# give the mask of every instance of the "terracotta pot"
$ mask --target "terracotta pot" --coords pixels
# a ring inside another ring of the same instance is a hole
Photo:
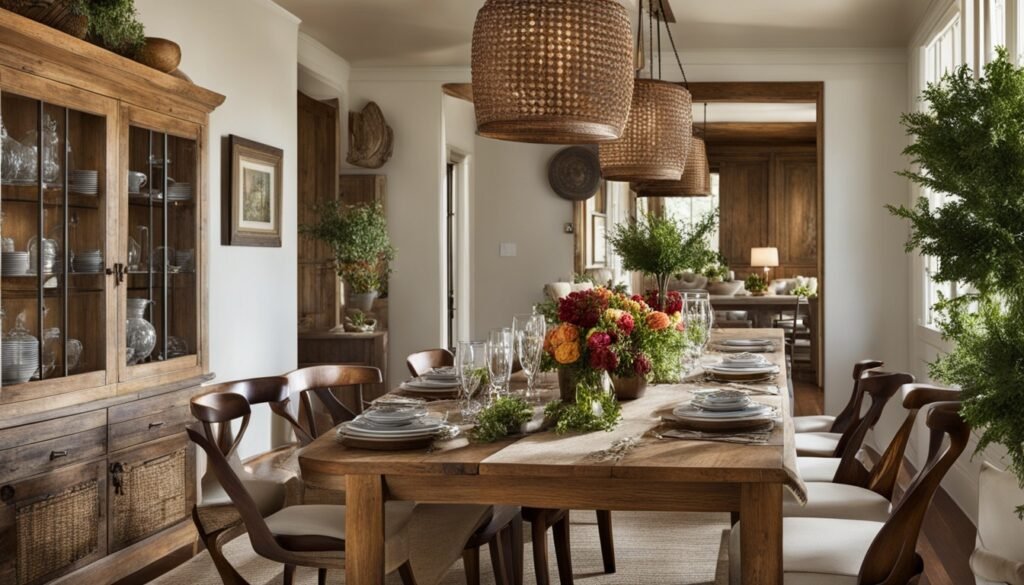
[[[558,383],[560,398],[563,402],[576,402],[576,392],[577,376],[576,372],[569,368],[565,367],[558,367]]]
[[[611,380],[615,392],[616,398],[620,401],[637,399],[643,396],[648,386],[648,379],[644,376],[633,376],[622,378],[612,375]]]
[[[137,60],[141,63],[164,73],[169,73],[176,70],[181,60],[181,47],[176,43],[166,39],[151,37],[147,37],[143,46],[139,53]]]

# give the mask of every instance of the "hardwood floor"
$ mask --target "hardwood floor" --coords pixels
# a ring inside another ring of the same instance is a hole
[[[976,529],[972,523],[944,490],[939,489],[925,518],[921,537],[918,543],[918,551],[924,560],[926,568],[925,575],[920,585],[968,585],[976,582],[969,566],[969,558],[974,548]],[[824,410],[824,391],[813,384],[797,381],[793,384],[796,416],[821,414]],[[901,490],[908,485],[916,471],[907,464],[900,475]]]

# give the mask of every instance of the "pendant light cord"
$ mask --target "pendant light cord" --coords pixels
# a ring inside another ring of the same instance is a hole
[[[671,28],[666,21],[665,26],[669,40],[683,79],[683,83],[686,88],[689,89],[687,77],[671,32]],[[659,5],[662,17],[664,17],[664,0],[658,0]],[[659,35],[659,43],[660,41],[660,33]]]
[[[653,39],[654,19],[653,5],[652,4],[653,0],[648,0],[649,26],[649,52],[650,56],[649,69],[649,78],[654,79],[654,43]],[[641,19],[642,17],[642,7],[641,9]],[[660,36],[660,27],[659,29],[659,38]],[[641,7],[642,5],[642,0],[641,1]]]

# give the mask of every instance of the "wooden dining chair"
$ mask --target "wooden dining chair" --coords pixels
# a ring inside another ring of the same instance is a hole
[[[524,507],[522,513],[524,519],[530,522],[535,574],[537,585],[547,585],[551,582],[548,567],[547,533],[550,529],[553,534],[557,569],[560,583],[564,585],[571,585],[574,581],[570,546],[569,509],[545,509]],[[616,570],[611,512],[604,510],[596,510],[600,545],[604,572],[612,575]]]
[[[851,427],[858,424],[862,415],[863,392],[859,385],[859,381],[866,371],[882,367],[884,362],[876,360],[862,360],[854,364],[852,376],[854,381],[853,390],[845,407],[837,416],[821,415],[799,416],[794,418],[794,429],[795,433],[812,432],[823,432],[842,433]]]
[[[858,383],[863,391],[871,400],[870,406],[857,426],[851,427],[842,433],[820,432],[810,432],[795,434],[796,451],[799,456],[840,458],[848,445],[855,445],[859,450],[867,433],[878,422],[887,403],[899,390],[905,384],[914,383],[914,376],[908,373],[868,370]]]
[[[234,504],[210,467],[200,481],[200,499],[193,508],[192,517],[198,534],[223,582],[228,584],[245,582],[222,553],[222,546],[245,531],[245,526]],[[267,476],[255,474],[244,467],[236,448],[246,432],[247,425],[243,425],[237,434],[232,433],[231,424],[210,424],[205,426],[207,441],[218,448],[250,495],[261,513],[267,516],[279,510],[286,504],[288,490],[297,490],[298,479],[294,474],[278,473]],[[225,383],[210,387],[205,396],[228,393],[241,397],[250,407],[259,404],[271,405],[288,400],[287,381],[284,377],[265,377]],[[220,399],[199,397],[195,400],[215,401]]]
[[[945,452],[937,448],[914,479],[886,522],[827,518],[784,518],[782,522],[783,543],[782,562],[785,582],[830,585],[903,585],[920,578],[924,571],[924,560],[915,552],[923,521],[931,501],[943,478],[966,448],[971,429],[959,414],[960,402],[934,404],[927,417],[927,427],[949,439]],[[741,541],[742,521],[734,525],[730,535],[730,585],[740,585]]]
[[[790,492],[785,492],[783,514],[787,517],[819,517],[870,520],[884,522],[890,515],[898,474],[901,468],[919,410],[933,403],[960,401],[960,390],[921,384],[907,384],[899,389],[904,394],[903,407],[908,411],[905,420],[876,464],[868,471],[858,458],[860,446],[855,439],[847,445],[841,458],[798,457],[797,465],[807,489],[807,502],[802,506]],[[833,474],[824,480],[819,479],[830,466],[817,464],[817,461],[836,462]],[[942,434],[933,435],[928,454],[934,453],[941,445]],[[867,429],[858,429],[863,435]],[[861,426],[868,426],[866,419]]]
[[[345,531],[345,506],[331,505],[298,505],[286,507],[265,516],[257,499],[240,478],[226,455],[235,452],[243,432],[225,450],[210,438],[218,436],[214,428],[228,426],[240,418],[243,431],[248,427],[251,414],[250,402],[242,394],[231,392],[214,392],[194,398],[191,402],[192,415],[201,422],[203,432],[187,428],[188,437],[206,453],[209,465],[221,486],[228,495],[243,523],[255,552],[263,557],[284,564],[284,585],[292,585],[295,567],[304,566],[318,568],[318,584],[325,585],[328,569],[344,569]],[[410,502],[385,502],[385,572],[398,571],[404,585],[416,585],[409,560],[409,540],[408,527],[415,504]],[[235,572],[230,580],[225,578],[226,585],[249,585]]]
[[[443,348],[425,350],[411,354],[407,358],[406,364],[410,374],[414,377],[419,377],[429,372],[434,369],[442,367],[449,367],[454,365],[454,356],[451,351]]]

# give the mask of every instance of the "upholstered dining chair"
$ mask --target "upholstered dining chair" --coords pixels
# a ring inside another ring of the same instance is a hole
[[[223,582],[228,585],[245,582],[222,553],[222,546],[245,531],[245,526],[236,507],[210,467],[201,479],[201,498],[193,508],[192,517],[199,536]],[[268,476],[254,474],[245,468],[237,453],[236,447],[246,433],[247,425],[243,425],[235,435],[230,424],[207,423],[204,427],[206,440],[217,447],[251,497],[260,513],[268,516],[285,506],[288,491],[297,491],[299,481],[295,474],[282,472]],[[225,383],[213,386],[208,389],[211,394],[230,393],[238,396],[251,406],[261,404],[276,404],[288,399],[287,379],[280,377],[264,377]],[[203,401],[215,400],[202,397]]]
[[[862,360],[854,364],[852,375],[854,383],[850,398],[843,410],[836,416],[824,415],[794,416],[794,429],[795,433],[814,432],[823,432],[842,433],[859,422],[861,417],[863,397],[863,392],[860,388],[859,381],[866,371],[882,367],[884,362],[876,360]]]
[[[244,525],[254,551],[261,556],[285,564],[283,585],[292,585],[295,567],[304,566],[318,568],[319,585],[326,584],[327,569],[344,569],[345,528],[345,505],[298,505],[286,507],[265,516],[256,497],[239,477],[225,454],[235,452],[242,433],[224,450],[208,437],[216,436],[212,425],[227,426],[240,418],[242,429],[247,428],[251,413],[249,401],[243,395],[229,391],[211,393],[196,397],[191,402],[192,415],[200,421],[204,432],[187,428],[188,437],[206,453],[209,465],[217,480],[229,497]],[[404,585],[416,585],[409,560],[409,525],[415,504],[411,502],[386,502],[385,507],[385,572],[398,571]],[[243,580],[224,580],[229,585],[249,585]]]
[[[795,443],[798,456],[825,457],[830,458],[841,457],[847,445],[853,443],[859,448],[868,431],[872,429],[881,417],[886,404],[899,390],[905,384],[914,383],[914,376],[908,373],[868,370],[859,382],[859,387],[871,400],[870,406],[860,422],[842,433],[820,432],[808,432],[795,434]]]
[[[945,451],[936,450],[915,478],[889,518],[884,522],[827,518],[784,518],[782,527],[783,539],[782,562],[785,585],[902,585],[920,577],[924,570],[924,561],[915,551],[923,520],[931,501],[943,478],[965,449],[970,435],[970,427],[959,415],[960,402],[935,404],[927,415],[927,427],[949,438]],[[730,585],[740,585],[741,541],[742,521],[734,525],[730,535]]]
[[[876,464],[868,471],[858,458],[861,441],[856,437],[848,443],[841,458],[798,457],[797,465],[807,489],[807,503],[802,506],[788,490],[784,495],[783,515],[789,517],[813,517],[844,518],[884,522],[889,517],[898,474],[901,468],[919,410],[936,402],[954,402],[960,400],[960,390],[920,384],[906,384],[898,390],[904,394],[903,407],[908,411],[905,420]],[[929,455],[935,452],[941,445],[942,435],[933,435]],[[866,434],[867,429],[857,429],[860,435]],[[860,426],[868,426],[866,419]],[[829,471],[833,474],[823,478]]]
[[[451,351],[443,348],[437,348],[420,351],[412,354],[407,357],[406,365],[410,373],[413,377],[418,377],[427,373],[436,368],[454,366],[454,356]]]
[[[1013,513],[1014,509],[1024,505],[1024,493],[1014,475],[1000,470],[986,462],[982,464],[979,481],[979,498],[978,531],[975,549],[970,559],[970,565],[978,585],[1024,585],[1024,541],[1021,537],[1020,519]]]

